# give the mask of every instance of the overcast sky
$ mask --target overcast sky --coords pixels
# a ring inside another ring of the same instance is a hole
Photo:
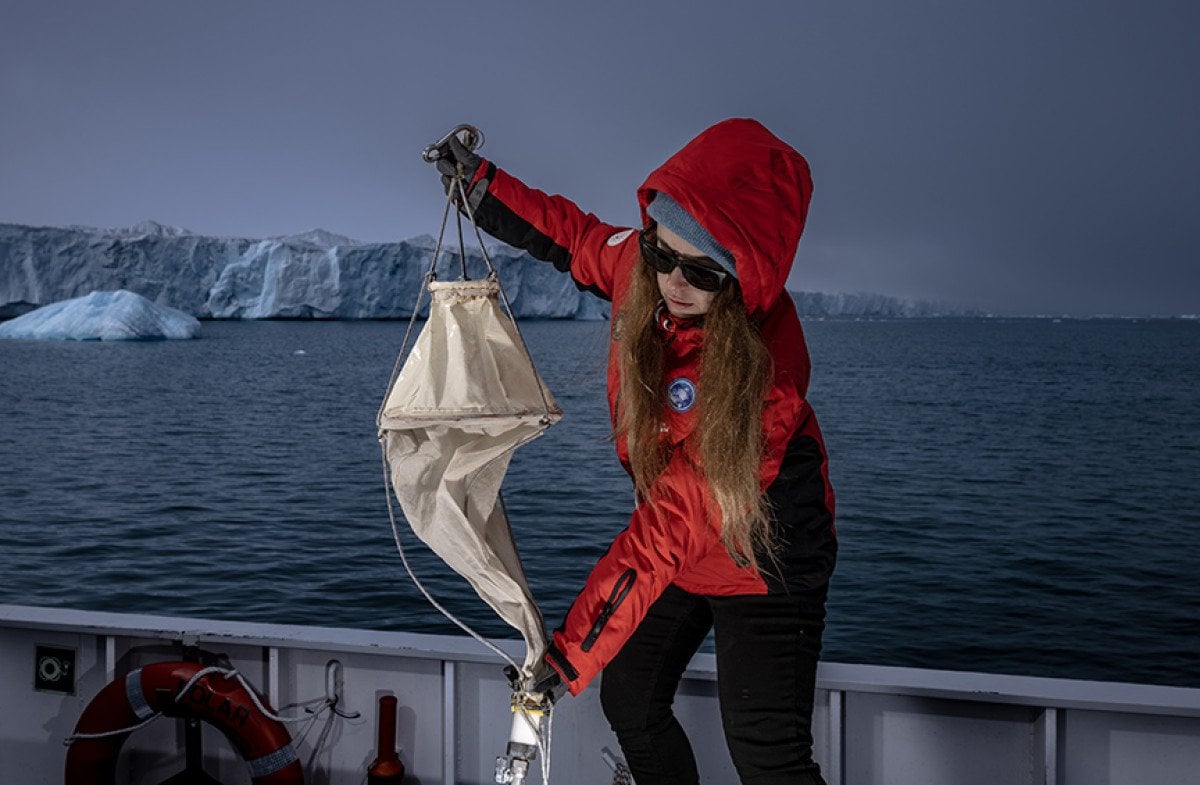
[[[149,219],[207,234],[262,237],[322,228],[363,240],[390,241],[438,231],[443,201],[436,173],[418,157],[423,147],[459,121],[477,124],[488,138],[482,153],[535,187],[566,195],[611,223],[636,223],[635,190],[647,173],[707,125],[730,116],[754,116],[807,156],[815,177],[814,201],[790,286],[811,291],[861,291],[953,301],[1009,313],[1200,313],[1200,3],[916,0],[605,2],[214,0],[191,2],[0,1],[0,222],[124,227]]]

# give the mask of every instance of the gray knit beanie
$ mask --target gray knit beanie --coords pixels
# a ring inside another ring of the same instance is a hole
[[[676,234],[722,266],[728,273],[736,278],[736,272],[733,255],[716,241],[709,232],[698,223],[695,218],[666,193],[659,191],[647,206],[646,213],[658,223]]]

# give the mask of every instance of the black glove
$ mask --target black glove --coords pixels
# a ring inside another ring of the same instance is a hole
[[[543,662],[540,666],[544,670],[540,673],[535,673],[533,684],[526,694],[531,695],[541,695],[543,699],[553,705],[567,691],[567,687],[563,682],[557,670]],[[522,680],[518,669],[510,665],[505,667],[503,671],[511,689],[515,692],[520,692]]]
[[[458,174],[462,176],[464,189],[468,189],[474,178],[483,159],[467,148],[455,134],[450,136],[446,143],[438,148],[439,156],[436,162],[436,166],[441,175],[442,184],[447,195],[453,195],[458,200],[457,188],[454,184],[454,179]]]
[[[546,672],[537,679],[529,692],[534,693],[540,693],[546,701],[552,704],[556,703],[568,690],[567,686],[562,680],[558,672],[553,667],[548,667]]]

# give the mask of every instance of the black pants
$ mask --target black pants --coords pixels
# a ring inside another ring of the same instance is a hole
[[[824,592],[815,597],[775,596],[704,597],[669,586],[620,652],[603,671],[601,698],[604,712],[618,740],[637,785],[697,785],[699,778],[691,746],[671,707],[684,670],[711,627],[715,630],[718,691],[726,743],[743,785],[826,785],[812,756],[811,720],[816,670],[824,624]]]

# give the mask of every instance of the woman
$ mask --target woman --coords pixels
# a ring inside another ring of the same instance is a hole
[[[811,714],[827,587],[835,563],[834,507],[821,432],[806,398],[810,364],[801,326],[784,286],[806,218],[812,183],[805,158],[753,120],[731,119],[707,129],[649,176],[638,192],[644,228],[641,232],[605,224],[564,198],[533,190],[452,139],[438,164],[448,190],[462,177],[468,209],[484,231],[570,273],[578,286],[613,302],[608,391],[618,456],[634,481],[638,502],[627,528],[616,537],[555,633],[546,660],[573,695],[579,693],[603,669],[601,702],[638,785],[699,782],[693,753],[670,707],[683,671],[711,627],[715,631],[718,689],[727,744],[743,783],[824,783],[811,753]]]

